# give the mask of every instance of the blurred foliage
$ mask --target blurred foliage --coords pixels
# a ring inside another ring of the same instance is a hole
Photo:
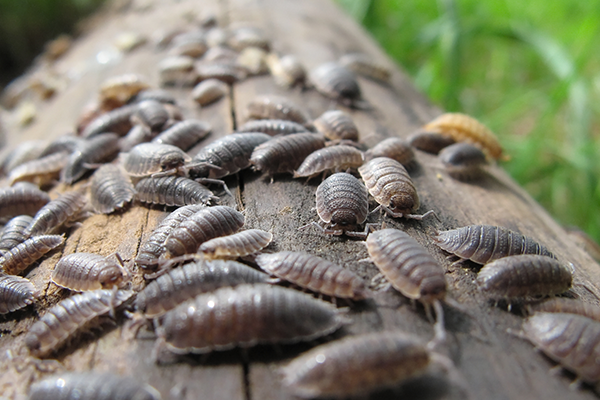
[[[405,68],[419,88],[444,109],[470,114],[489,126],[497,135],[512,159],[504,165],[508,172],[563,224],[580,226],[596,240],[600,241],[600,141],[599,137],[600,53],[595,51],[600,31],[600,0],[436,0],[375,0],[337,0],[370,31],[392,57]]]

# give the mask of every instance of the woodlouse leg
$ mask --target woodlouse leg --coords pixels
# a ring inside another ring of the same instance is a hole
[[[223,180],[206,178],[197,178],[196,181],[202,184],[209,183],[220,185],[222,186],[225,191],[230,197],[234,198],[233,194],[231,192],[226,184]]]
[[[427,345],[427,349],[431,350],[435,349],[438,345],[446,342],[446,338],[445,323],[443,308],[441,301],[435,300],[432,305],[435,311],[436,317],[436,321],[434,324],[434,337]],[[429,305],[426,305],[426,310],[428,311],[430,307]]]

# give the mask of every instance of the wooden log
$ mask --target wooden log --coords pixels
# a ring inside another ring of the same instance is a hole
[[[49,102],[39,104],[35,123],[8,140],[52,139],[72,130],[84,104],[95,99],[100,82],[109,77],[130,72],[143,74],[153,86],[158,87],[157,63],[166,56],[149,43],[128,54],[116,53],[111,44],[118,32],[130,31],[151,37],[157,29],[192,28],[198,19],[214,14],[222,27],[255,26],[262,28],[279,54],[295,54],[309,70],[349,52],[360,51],[393,68],[392,83],[386,86],[360,78],[361,89],[372,110],[351,110],[324,98],[314,90],[285,90],[275,85],[270,76],[253,77],[235,84],[229,97],[203,109],[191,101],[189,89],[169,89],[183,107],[184,116],[211,122],[214,131],[206,143],[228,134],[244,121],[247,103],[260,94],[283,94],[303,106],[313,119],[328,109],[341,109],[351,114],[365,142],[371,144],[390,136],[404,137],[440,113],[412,85],[404,75],[361,28],[332,3],[319,0],[242,0],[130,1],[129,6],[110,12],[51,68],[71,80],[66,89]],[[442,222],[384,219],[387,226],[405,230],[427,248],[447,269],[449,296],[463,304],[469,314],[445,305],[448,342],[441,350],[449,355],[468,384],[472,398],[594,399],[591,390],[569,391],[568,384],[573,376],[554,376],[547,371],[555,365],[526,342],[507,333],[507,329],[519,330],[523,317],[489,304],[473,283],[477,272],[471,265],[452,266],[445,253],[432,243],[431,232],[473,224],[501,225],[537,239],[561,259],[571,261],[576,268],[574,293],[584,301],[598,303],[599,266],[572,242],[560,226],[497,166],[492,166],[485,178],[472,185],[449,178],[436,157],[417,151],[418,168],[411,173],[421,199],[420,213],[434,209]],[[315,345],[307,343],[276,349],[264,345],[248,351],[247,357],[236,351],[212,354],[207,361],[191,355],[169,365],[157,365],[151,357],[154,340],[132,339],[122,320],[116,328],[72,344],[57,356],[63,370],[109,371],[131,376],[155,386],[165,398],[190,399],[291,399],[273,369]],[[117,251],[128,263],[135,257],[139,244],[168,213],[160,209],[136,205],[121,214],[92,216],[70,231],[66,246],[48,257],[26,275],[45,293],[34,307],[0,317],[0,391],[7,398],[24,395],[30,382],[48,374],[28,367],[23,356],[7,361],[6,349],[21,355],[24,335],[37,318],[69,293],[48,282],[52,269],[62,255],[78,251],[109,255]],[[275,239],[269,250],[306,251],[346,266],[368,281],[378,273],[374,265],[360,261],[368,257],[363,241],[322,235],[317,231],[295,229],[319,218],[313,209],[317,182],[309,183],[278,175],[273,182],[249,170],[226,180],[236,199],[222,196],[222,202],[244,209],[247,227],[271,231]],[[377,292],[373,300],[351,306],[353,323],[331,337],[393,329],[413,333],[428,341],[433,335],[433,328],[421,306],[412,307],[408,300],[392,290]],[[400,387],[402,395],[413,398],[463,399],[465,394],[436,369]],[[396,398],[395,392],[378,393],[377,398]],[[52,195],[68,189],[59,184]],[[369,221],[380,221],[379,215],[370,215]]]

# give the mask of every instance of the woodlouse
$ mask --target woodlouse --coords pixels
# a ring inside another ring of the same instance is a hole
[[[266,62],[266,58],[267,54],[265,50],[259,48],[253,47],[247,47],[241,51],[236,60],[236,65],[243,68],[249,76],[253,76],[265,74],[269,72]]]
[[[273,343],[293,343],[310,340],[329,334],[340,328],[347,320],[330,304],[294,290],[263,284],[241,285],[234,288],[223,288],[199,296],[187,303],[182,304],[161,317],[160,323],[156,330],[159,337],[166,342],[168,350],[175,353],[206,353],[216,350],[225,350],[237,347],[250,347],[258,344]]]
[[[41,258],[45,254],[61,245],[65,240],[63,236],[59,235],[43,235],[32,237],[2,254],[0,258],[0,264],[2,272],[15,275],[21,272],[34,262]]]
[[[149,142],[157,136],[158,132],[153,132],[147,127],[143,125],[134,125],[128,133],[124,137],[119,140],[119,146],[121,152],[128,152],[137,145],[142,143]]]
[[[409,135],[407,139],[410,145],[419,150],[434,154],[438,154],[442,149],[457,142],[452,137],[443,135],[442,134],[421,129]]]
[[[209,240],[200,245],[198,252],[203,254],[205,258],[209,259],[222,258],[232,258],[243,257],[257,252],[268,246],[274,236],[269,232],[264,231],[257,229],[250,229],[230,235]]]
[[[368,161],[375,158],[382,157],[390,158],[400,163],[408,170],[415,164],[415,155],[411,146],[404,140],[400,138],[393,137],[391,138],[387,138],[365,152],[365,159]]]
[[[373,61],[373,57],[360,53],[349,53],[340,57],[339,62],[341,65],[358,74],[383,83],[389,83],[391,78],[391,70],[383,65]]]
[[[246,133],[242,134],[234,134],[228,135],[209,144],[201,149],[192,160],[188,173],[191,178],[207,178],[212,179],[224,177],[235,173],[250,166],[250,158],[255,148],[271,139],[267,134],[259,133]]]
[[[74,253],[62,257],[57,263],[52,273],[51,280],[57,285],[64,288],[75,291],[88,291],[100,289],[109,289],[113,287],[120,287],[127,274],[123,267],[103,256],[90,253]]]
[[[137,104],[137,108],[132,116],[132,122],[143,124],[153,131],[161,132],[165,126],[170,117],[169,113],[165,107],[165,105],[157,101],[151,100],[146,100]]]
[[[358,170],[369,192],[375,199],[380,206],[387,214],[395,218],[410,218],[419,220],[428,215],[434,212],[430,211],[422,215],[411,214],[420,208],[420,200],[414,185],[404,166],[395,160],[385,157],[379,157],[373,159],[361,166]]]
[[[310,73],[310,80],[314,85],[317,91],[326,97],[330,98],[348,106],[356,106],[361,99],[361,91],[359,85],[353,72],[336,62],[329,62],[319,66]]]
[[[132,124],[130,120],[131,116],[134,114],[138,107],[137,103],[130,105],[126,105],[103,114],[91,121],[83,130],[80,135],[86,138],[91,138],[97,135],[108,132],[113,132],[120,135],[126,134],[131,128]]]
[[[236,232],[244,225],[244,217],[241,213],[230,207],[226,206],[214,206],[216,207],[205,208],[192,215],[173,230],[167,239],[165,245],[171,256],[177,256],[194,253],[196,252],[201,244],[216,237],[225,236]]]
[[[282,96],[267,95],[263,95],[257,97],[249,103],[247,105],[247,119],[276,119],[289,120],[300,124],[304,124],[308,123],[309,119],[308,115],[292,101]]]
[[[52,154],[66,152],[70,154],[77,146],[83,139],[79,137],[75,136],[67,135],[63,135],[52,141],[48,145],[41,154],[39,158],[43,158]]]
[[[327,138],[331,140],[344,140],[359,141],[359,134],[358,129],[350,116],[345,112],[338,110],[331,110],[324,113],[316,119],[313,122],[314,127]]]
[[[250,161],[256,170],[263,172],[270,176],[280,173],[291,173],[298,168],[306,157],[313,152],[324,147],[325,143],[324,137],[320,134],[306,133],[299,133],[295,134],[274,138],[256,147],[251,156]]]
[[[37,357],[45,357],[57,350],[71,337],[78,331],[83,330],[95,322],[99,317],[112,311],[132,297],[133,291],[96,290],[72,296],[63,300],[51,308],[38,320],[29,329],[25,337],[25,345],[31,354]]]
[[[256,263],[265,271],[272,275],[313,291],[334,297],[358,300],[364,299],[371,296],[364,281],[356,274],[334,263],[308,253],[284,251],[270,254],[261,254],[257,256]]]
[[[363,153],[359,150],[353,147],[344,145],[340,145],[323,148],[315,151],[307,156],[292,176],[295,178],[306,177],[311,178],[329,172],[339,172],[360,167],[363,163]]]
[[[126,103],[137,94],[143,90],[149,89],[149,85],[144,78],[136,74],[125,74],[106,79],[101,85],[99,92],[99,99],[101,104],[104,109],[111,109],[120,107]]]
[[[197,73],[194,67],[194,59],[188,56],[170,56],[159,62],[158,66],[160,86],[172,86],[183,87],[196,85],[197,79]]]
[[[191,93],[192,99],[201,106],[205,106],[215,102],[219,100],[229,93],[229,86],[224,82],[220,80],[216,79],[208,79],[201,82],[195,86]]]
[[[306,83],[306,79],[307,75],[304,67],[296,57],[292,55],[287,55],[280,57],[273,53],[271,53],[266,57],[266,62],[272,76],[276,84],[285,88],[290,88],[297,85],[304,87]]]
[[[479,264],[484,264],[490,261],[504,257],[513,255],[526,254],[536,254],[554,257],[552,253],[543,246],[528,237],[502,227],[487,225],[471,225],[460,228],[446,231],[440,231],[433,237],[434,241],[441,249],[454,254],[462,259],[467,259]]]
[[[11,149],[4,157],[1,163],[2,169],[4,172],[9,173],[15,168],[27,162],[37,159],[44,150],[47,145],[47,142],[40,140],[30,140],[22,143]]]
[[[539,303],[530,304],[526,306],[527,311],[530,315],[536,312],[563,313],[575,314],[587,317],[599,322],[600,322],[600,307],[597,305],[588,303],[578,300],[562,297],[555,297]]]
[[[205,138],[210,134],[212,129],[209,124],[198,120],[189,119],[177,123],[157,136],[152,141],[152,143],[171,145],[186,151]]]
[[[486,156],[480,148],[470,144],[462,142],[451,145],[441,150],[438,156],[449,175],[456,179],[468,181],[475,179],[482,175],[483,171],[482,167],[487,164]]]
[[[137,295],[135,302],[136,310],[140,311],[148,318],[153,318],[162,315],[182,303],[202,293],[210,292],[225,286],[231,287],[242,284],[261,283],[267,283],[270,279],[269,275],[232,260],[214,260],[210,261],[200,261],[186,264],[179,268],[174,269],[152,281]]]
[[[67,164],[61,172],[61,181],[67,184],[72,184],[83,177],[86,172],[89,171],[91,166],[99,163],[109,161],[120,151],[119,142],[119,136],[114,133],[104,133],[95,136],[81,143],[69,157]]]
[[[4,227],[2,234],[0,237],[0,250],[8,250],[25,241],[28,237],[25,232],[32,220],[32,217],[27,215],[20,215],[9,220]]]
[[[565,265],[552,257],[526,254],[504,257],[487,264],[478,272],[477,281],[479,289],[487,295],[494,299],[518,300],[551,295],[560,294],[566,291],[571,287],[573,278],[573,267]]]
[[[53,375],[33,384],[30,390],[28,400],[106,400],[110,399],[121,400],[161,400],[161,394],[149,385],[143,385],[130,378],[106,373],[101,374],[90,372],[79,372],[77,373],[72,373]]]
[[[22,183],[10,187],[0,188],[0,220],[7,220],[20,215],[28,215],[33,216],[45,205],[50,201],[49,195],[38,188],[34,186]]]
[[[98,213],[109,214],[117,210],[124,208],[127,203],[131,202],[135,195],[135,190],[128,176],[124,174],[120,167],[112,164],[106,164],[96,170],[91,179],[90,196],[91,200],[91,204]]]
[[[191,159],[181,148],[172,145],[156,143],[141,143],[132,148],[125,158],[123,164],[125,171],[130,175],[136,177],[141,177],[161,173],[171,174],[176,172],[187,162]]]
[[[308,129],[303,125],[292,121],[276,119],[262,119],[260,120],[252,120],[248,121],[236,129],[236,131],[241,133],[246,132],[261,132],[272,136],[281,135],[285,135],[304,132],[308,132]]]
[[[452,137],[455,141],[460,142],[465,141],[478,146],[487,154],[495,159],[500,159],[503,155],[503,150],[495,135],[484,125],[475,119],[467,115],[459,113],[444,113],[423,127],[425,130],[435,132]]]
[[[87,203],[87,197],[83,191],[78,190],[65,193],[56,199],[48,203],[37,212],[27,229],[26,234],[30,236],[36,236],[45,234],[58,227],[72,218],[78,215]]]
[[[240,67],[233,63],[220,62],[218,63],[211,63],[207,64],[201,63],[196,63],[195,68],[197,80],[200,81],[211,79],[216,79],[230,85],[240,80],[243,80],[246,76],[246,72]]]
[[[34,302],[35,298],[39,295],[39,292],[32,282],[27,279],[18,276],[10,275],[0,275],[0,314],[6,314],[21,309]]]
[[[139,103],[146,100],[152,100],[157,101],[164,104],[170,104],[175,105],[177,102],[175,98],[168,92],[162,89],[150,89],[141,91],[132,99],[134,103]]]
[[[182,206],[192,204],[202,204],[207,205],[219,199],[210,190],[201,184],[193,180],[184,177],[174,176],[165,176],[163,177],[150,177],[142,179],[136,184],[137,199],[142,202],[147,203],[159,204],[169,206]]]
[[[64,152],[60,152],[51,154],[45,157],[34,160],[24,163],[10,171],[8,179],[10,185],[20,181],[28,181],[33,182],[39,186],[43,186],[47,184],[51,183],[59,177],[60,172],[65,166],[67,162],[68,153]]]
[[[136,256],[135,263],[143,268],[150,269],[154,269],[158,264],[160,256],[166,251],[164,245],[169,234],[185,220],[195,213],[201,210],[205,206],[201,205],[188,205],[179,208],[171,213],[164,219],[161,222],[146,241],[142,243]]]
[[[270,47],[270,41],[260,29],[253,27],[241,27],[234,30],[228,40],[227,44],[232,48],[238,51],[240,51],[248,47],[256,47],[264,50],[269,51]]]

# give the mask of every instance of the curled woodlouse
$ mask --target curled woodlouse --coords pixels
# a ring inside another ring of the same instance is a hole
[[[184,177],[174,176],[165,176],[163,177],[152,177],[141,179],[136,185],[137,199],[142,202],[147,203],[160,204],[170,206],[182,206],[192,204],[202,204],[207,205],[219,199],[210,190],[201,184],[193,180]]]
[[[83,209],[87,203],[87,198],[84,192],[79,190],[62,194],[61,196],[47,204],[37,212],[27,229],[26,234],[30,236],[35,236],[45,234],[49,232],[53,229],[61,225],[78,214]]]
[[[384,83],[389,83],[391,76],[391,70],[388,68],[374,61],[372,57],[361,53],[348,53],[339,58],[339,63],[343,66],[356,73],[365,77]]]
[[[241,51],[236,60],[236,65],[243,68],[249,76],[253,76],[265,74],[269,71],[267,66],[266,61],[267,52],[262,49],[254,47],[247,47]]]
[[[356,106],[361,100],[361,91],[359,85],[353,72],[336,62],[329,62],[319,66],[310,72],[310,80],[314,85],[317,91],[326,97],[333,99],[347,106]]]
[[[358,300],[368,298],[370,294],[364,281],[356,274],[336,264],[316,256],[302,252],[292,252],[286,251],[269,254],[261,254],[257,256],[256,263],[265,271],[277,277],[288,281],[297,285],[332,297],[347,298]]]
[[[523,335],[550,358],[559,363],[562,367],[575,373],[577,377],[587,383],[594,384],[600,380],[600,365],[597,361],[600,357],[600,322],[579,315],[563,313],[536,313],[523,322]]]
[[[358,169],[360,174],[364,181],[369,192],[375,199],[379,203],[381,208],[389,215],[395,218],[402,218],[420,219],[434,212],[430,211],[422,215],[411,214],[420,208],[420,200],[414,185],[404,166],[395,160],[385,157],[379,157],[373,159],[366,163]]]
[[[186,151],[205,138],[211,133],[212,128],[208,123],[197,120],[188,119],[175,124],[157,136],[152,141],[153,143],[171,145]]]
[[[59,286],[75,291],[88,291],[100,289],[108,289],[121,286],[127,274],[123,266],[119,265],[105,257],[96,254],[88,253],[74,253],[62,257],[55,266],[51,278],[52,282]]]
[[[271,139],[269,135],[261,133],[245,133],[241,134],[234,134],[228,135],[209,144],[201,149],[192,160],[188,173],[191,178],[209,178],[211,179],[224,177],[235,173],[250,166],[250,158],[255,148]]]
[[[255,169],[264,173],[270,176],[280,173],[291,173],[299,167],[307,156],[313,152],[324,147],[325,143],[324,137],[320,134],[308,133],[299,133],[295,134],[274,138],[256,147],[252,153],[250,160]]]
[[[543,246],[532,239],[519,233],[498,226],[484,225],[471,225],[451,230],[438,232],[433,238],[435,243],[442,249],[463,259],[467,259],[479,264],[484,264],[490,261],[504,257],[513,255],[526,254],[536,254],[554,257],[552,253]]]
[[[120,167],[112,164],[106,164],[96,170],[91,180],[90,194],[91,204],[98,213],[109,214],[117,210],[124,208],[127,203],[131,202],[135,195],[135,190],[128,176],[124,174]]]
[[[143,385],[130,378],[107,373],[77,372],[50,376],[32,385],[29,394],[28,400],[47,400],[51,399],[60,400],[106,400],[110,399],[121,400],[131,399],[134,400],[161,400],[161,395],[157,390],[148,385]]]
[[[366,151],[365,156],[366,160],[368,161],[374,158],[385,157],[395,160],[401,164],[407,169],[411,168],[415,162],[415,155],[411,146],[404,140],[400,138],[392,137],[393,138],[388,138],[380,142],[372,148]]]
[[[246,71],[235,64],[222,62],[220,63],[212,63],[208,64],[200,63],[196,63],[195,68],[198,81],[201,81],[211,79],[216,79],[222,81],[227,84],[232,84],[240,80],[243,80],[246,76]]]
[[[306,83],[306,79],[307,75],[304,67],[296,57],[292,55],[287,55],[280,57],[273,53],[271,53],[266,57],[266,62],[272,76],[276,84],[285,88],[289,88],[298,85],[304,87]]]
[[[261,30],[255,27],[241,27],[234,30],[228,40],[228,45],[235,50],[240,51],[248,47],[257,47],[269,51],[270,47],[270,41]]]
[[[137,108],[132,116],[132,122],[140,123],[151,129],[151,131],[156,131],[161,132],[165,126],[170,117],[169,113],[165,107],[165,105],[157,101],[151,100],[146,100],[137,104]]]
[[[200,295],[191,301],[180,305],[163,316],[156,330],[159,337],[166,342],[168,350],[175,353],[206,353],[216,350],[225,350],[237,347],[250,347],[258,344],[271,343],[293,343],[310,340],[329,334],[340,328],[347,320],[330,304],[294,290],[262,284],[240,285],[234,288],[220,288],[211,293]]]
[[[244,215],[229,206],[213,206],[215,207],[205,208],[192,215],[171,232],[165,243],[166,248],[172,256],[195,253],[201,244],[209,240],[217,237],[224,236],[237,232],[244,224]]]
[[[136,177],[141,177],[161,173],[174,173],[191,159],[181,148],[172,145],[157,143],[141,143],[132,148],[125,158],[123,164],[125,171],[130,175]]]
[[[85,329],[101,316],[110,312],[132,297],[133,291],[96,290],[72,296],[63,300],[49,310],[37,321],[31,327],[25,337],[25,345],[31,354],[37,357],[44,357],[59,349],[64,343],[78,331]]]
[[[359,150],[350,146],[340,145],[325,148],[317,150],[307,156],[303,162],[293,174],[294,178],[306,177],[311,178],[329,172],[339,172],[360,167],[363,163],[363,153]]]
[[[255,132],[261,132],[271,136],[292,134],[295,133],[308,132],[308,130],[305,126],[295,122],[286,120],[270,119],[262,119],[260,120],[252,120],[248,121],[236,129],[236,131],[241,133],[246,132],[254,133]]]
[[[49,195],[34,186],[22,183],[10,187],[0,188],[0,220],[7,220],[19,215],[29,215],[33,216],[40,209],[50,201]]]
[[[282,96],[268,95],[261,95],[252,100],[247,106],[247,119],[276,119],[289,120],[300,124],[304,124],[308,123],[309,119],[308,115],[292,101]]]
[[[27,279],[18,276],[10,275],[0,275],[0,314],[6,314],[21,309],[34,302],[35,298],[39,295],[39,292],[35,286]]]
[[[264,231],[257,229],[250,229],[230,235],[209,240],[200,245],[198,251],[203,254],[205,258],[211,259],[218,258],[234,258],[241,257],[256,253],[266,247],[272,241],[273,235],[269,232]]]
[[[594,320],[600,322],[600,307],[597,305],[584,302],[580,300],[573,299],[562,297],[554,297],[539,303],[527,304],[526,309],[529,314],[533,314],[537,312],[560,313],[565,313],[581,315]]]
[[[43,235],[39,236],[35,236],[26,240],[20,244],[3,253],[0,259],[1,270],[6,273],[15,275],[21,272],[34,262],[41,258],[45,254],[63,244],[65,239],[60,235]]]
[[[453,144],[441,150],[438,156],[449,175],[457,179],[466,181],[475,179],[482,175],[483,171],[482,167],[487,164],[486,156],[480,148],[465,142]]]
[[[164,104],[170,104],[175,105],[177,102],[175,98],[168,92],[162,89],[151,89],[147,90],[140,91],[137,95],[133,97],[132,102],[139,103],[146,100],[152,100],[157,101]]]
[[[65,152],[61,152],[48,155],[48,156],[24,163],[15,168],[10,171],[8,178],[10,185],[20,181],[29,181],[41,186],[51,183],[59,177],[60,172],[66,165],[69,153]]]
[[[202,293],[210,292],[225,286],[231,287],[242,284],[261,283],[267,283],[271,279],[269,275],[232,260],[214,260],[210,261],[200,261],[186,264],[179,268],[174,269],[152,281],[137,295],[134,306],[147,317],[152,318],[162,315],[182,303]]]
[[[565,292],[571,287],[573,278],[573,265],[566,265],[551,257],[527,254],[504,257],[487,264],[479,272],[477,278],[479,289],[487,295],[495,299],[517,300],[559,294]]]
[[[436,132],[432,132],[425,130],[418,130],[410,135],[407,139],[410,145],[417,149],[433,154],[437,154],[444,148],[457,142],[451,137]]]
[[[331,110],[324,113],[312,122],[317,130],[330,140],[346,140],[359,141],[359,132],[351,117],[345,112],[337,110]]]
[[[191,93],[192,99],[201,106],[205,106],[215,102],[219,100],[227,94],[229,93],[229,86],[224,82],[220,80],[216,79],[207,79],[202,81],[197,85],[194,88]]]
[[[484,125],[475,119],[467,115],[459,113],[445,113],[424,126],[425,130],[439,133],[450,137],[458,142],[468,142],[478,146],[487,154],[495,159],[499,159],[503,157],[503,150],[495,135]]]
[[[103,133],[95,136],[81,143],[69,157],[67,164],[61,172],[61,180],[67,184],[72,184],[83,177],[87,171],[89,171],[91,166],[98,163],[109,161],[120,151],[119,142],[119,136],[114,133]]]
[[[137,103],[130,105],[126,105],[101,115],[89,123],[82,131],[81,136],[88,138],[107,132],[113,132],[122,135],[126,134],[131,129],[132,123],[131,124],[130,119],[138,107]]]
[[[32,217],[27,215],[20,215],[9,220],[4,227],[4,228],[0,237],[0,250],[8,250],[25,241],[28,237],[25,232],[32,220]]]
[[[145,269],[154,269],[158,264],[160,256],[166,251],[164,244],[171,231],[177,227],[186,219],[203,208],[203,205],[189,205],[179,208],[168,215],[157,227],[146,241],[142,243],[136,256],[135,263]]]
[[[171,56],[162,60],[158,65],[160,86],[173,86],[182,87],[195,85],[197,81],[197,73],[194,67],[194,59],[188,56]]]
[[[125,74],[109,78],[102,83],[99,92],[99,98],[100,102],[104,108],[116,108],[123,105],[136,95],[143,90],[149,89],[150,85],[146,82],[144,78],[136,74]]]

